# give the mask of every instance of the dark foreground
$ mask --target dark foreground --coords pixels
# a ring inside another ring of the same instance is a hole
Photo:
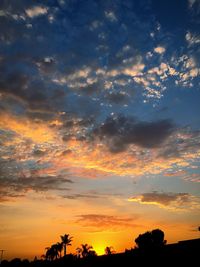
[[[200,239],[181,241],[175,244],[166,245],[162,248],[152,249],[145,250],[137,249],[128,250],[123,253],[113,254],[112,255],[94,256],[79,259],[72,255],[68,255],[65,257],[53,261],[41,260],[37,260],[30,262],[27,260],[14,259],[10,261],[3,260],[0,267],[52,267],[56,266],[61,267],[111,267],[146,266],[188,266],[190,267],[195,266],[199,266],[200,260]]]

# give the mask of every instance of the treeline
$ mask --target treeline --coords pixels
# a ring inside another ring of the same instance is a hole
[[[50,246],[45,248],[46,252],[41,256],[43,260],[53,261],[63,257],[66,257],[67,253],[67,246],[71,246],[73,239],[73,237],[68,234],[65,234],[60,236],[60,241]],[[73,256],[77,258],[85,258],[90,257],[97,256],[97,253],[94,251],[92,246],[86,243],[87,244],[81,244],[79,248],[78,246],[76,249],[76,254],[74,255]],[[107,246],[105,249],[105,255],[109,255],[114,253],[116,251],[114,251],[112,246]]]
[[[166,244],[167,241],[164,238],[164,233],[162,230],[158,229],[153,229],[155,230],[145,232],[145,233],[139,235],[135,240],[136,245],[135,249],[147,250],[148,249],[161,247]],[[61,241],[54,244],[53,243],[50,247],[46,247],[46,253],[42,255],[43,259],[51,261],[56,260],[59,258],[62,258],[62,253],[64,250],[63,257],[66,257],[67,246],[71,246],[73,239],[69,234],[65,234],[60,236]],[[97,256],[97,253],[94,251],[92,246],[88,244],[81,244],[80,247],[76,248],[76,253],[74,256],[78,258],[84,258]],[[110,255],[115,253],[115,252],[112,246],[108,246],[106,247],[105,248],[105,255]]]
[[[134,264],[142,266],[175,266],[175,262],[177,266],[196,266],[192,264],[198,260],[199,260],[200,239],[184,241],[174,244],[166,245],[167,242],[164,237],[164,232],[158,228],[139,235],[135,240],[136,247],[129,249],[125,249],[125,253],[116,253],[112,247],[107,246],[105,249],[105,255],[98,256],[91,245],[87,244],[81,244],[76,250],[76,254],[67,254],[67,247],[72,245],[73,237],[68,234],[64,234],[57,243],[53,244],[45,249],[45,252],[39,260],[35,257],[34,261],[23,260],[16,258],[10,261],[3,260],[1,263],[1,267],[71,267],[118,267],[132,266]]]

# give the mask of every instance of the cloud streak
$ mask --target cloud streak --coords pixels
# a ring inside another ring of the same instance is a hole
[[[116,216],[101,214],[84,214],[78,216],[79,218],[76,222],[86,228],[91,229],[91,231],[98,231],[96,232],[103,231],[118,231],[122,229],[127,228],[138,227],[137,223],[136,222],[138,218],[138,216],[132,217],[126,217]]]
[[[141,204],[151,205],[155,205],[160,207],[174,211],[181,211],[193,209],[198,209],[200,206],[200,199],[187,193],[176,193],[168,192],[170,193],[164,192],[160,192],[154,191],[152,192],[143,194],[129,198],[129,201],[133,202],[137,202]]]

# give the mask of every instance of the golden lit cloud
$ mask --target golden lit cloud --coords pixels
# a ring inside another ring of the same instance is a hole
[[[45,7],[39,6],[35,6],[33,7],[25,10],[25,11],[28,17],[32,18],[42,15],[46,14],[48,9]]]
[[[188,166],[189,161],[197,159],[200,155],[200,149],[194,147],[187,143],[188,138],[176,148],[175,146],[173,151],[171,151],[171,145],[177,137],[184,139],[184,134],[176,133],[172,135],[168,145],[167,142],[164,147],[156,147],[151,149],[145,148],[135,144],[131,144],[123,151],[119,153],[114,153],[109,150],[107,144],[98,141],[92,142],[77,139],[73,137],[66,142],[62,140],[62,127],[63,123],[59,120],[55,120],[51,122],[36,122],[27,118],[12,116],[8,114],[2,114],[0,122],[0,127],[5,130],[13,132],[15,135],[10,139],[4,141],[4,146],[8,148],[14,144],[17,145],[18,153],[13,153],[12,158],[22,162],[29,160],[33,160],[38,161],[45,166],[46,162],[48,165],[37,170],[37,175],[59,175],[63,170],[66,175],[72,176],[93,178],[111,175],[128,176],[138,176],[146,174],[159,174],[169,169],[176,164],[179,167]],[[71,133],[79,131],[80,126],[76,125],[71,129]],[[187,146],[187,152],[179,153]],[[174,157],[168,157],[167,154],[174,153]],[[194,141],[198,142],[198,136],[194,136]],[[31,143],[24,142],[24,140],[31,140]],[[5,154],[2,154],[3,157],[7,158],[5,149]],[[25,174],[26,165],[23,168]],[[176,151],[177,148],[180,152]],[[66,168],[67,172],[64,171]]]
[[[160,46],[159,46],[155,48],[154,47],[154,52],[158,53],[159,54],[163,54],[166,50],[164,47]]]
[[[55,141],[56,134],[44,123],[42,122],[35,122],[23,117],[15,116],[9,114],[5,114],[5,113],[0,115],[0,128],[3,129],[12,131],[17,134],[17,138],[22,139],[31,139],[33,142],[38,143],[51,142]]]

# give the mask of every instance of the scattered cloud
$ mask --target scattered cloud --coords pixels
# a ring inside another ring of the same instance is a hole
[[[155,48],[154,47],[154,52],[159,54],[163,54],[166,50],[165,47],[159,46]]]
[[[81,232],[114,231],[132,231],[139,221],[147,225],[147,218],[155,211],[152,221],[157,221],[158,207],[173,211],[189,211],[183,214],[169,214],[165,209],[165,223],[160,225],[167,225],[172,218],[177,220],[179,225],[185,218],[185,225],[180,229],[187,229],[188,223],[195,225],[199,206],[198,190],[199,182],[200,139],[199,124],[199,76],[200,72],[199,57],[199,24],[200,4],[199,0],[178,1],[100,1],[96,0],[82,1],[32,1],[22,0],[20,1],[1,1],[0,19],[1,23],[0,40],[0,199],[4,207],[3,213],[9,223],[13,224],[13,229],[10,233],[10,243],[14,243],[16,229],[23,237],[26,230],[36,226],[40,222],[46,227],[53,216],[67,224],[74,232],[74,227]],[[168,187],[168,192],[144,191],[157,181],[160,187]],[[131,212],[134,209],[148,211],[140,220]],[[123,200],[128,198],[133,184],[135,194],[130,200],[136,203],[127,203]],[[26,214],[30,204],[32,220]],[[40,203],[44,204],[43,211],[37,209]],[[174,184],[180,191],[174,192]],[[27,227],[21,227],[27,220]],[[38,213],[41,218],[36,222]],[[141,208],[141,204],[149,205]],[[41,202],[48,198],[45,204]],[[73,209],[68,203],[73,203]],[[98,207],[99,214],[95,213]],[[85,215],[82,208],[86,210]]]
[[[118,21],[117,20],[117,18],[114,12],[112,11],[105,11],[105,17],[112,22]]]
[[[187,41],[189,46],[191,46],[196,45],[200,43],[200,35],[192,34],[191,32],[187,32],[185,36],[186,41]]]
[[[43,15],[47,14],[48,10],[48,9],[47,7],[39,6],[35,6],[33,7],[25,10],[25,11],[28,17],[32,18]]]
[[[0,99],[1,157],[10,161],[6,165],[10,173],[15,174],[12,159],[22,170],[42,169],[37,177],[58,177],[65,169],[67,177],[97,178],[113,175],[124,175],[135,176],[168,172],[174,165],[178,168],[192,164],[200,158],[200,134],[191,129],[187,132],[182,128],[177,129],[176,125],[169,119],[168,112],[164,115],[159,114],[153,120],[152,111],[156,105],[165,105],[169,95],[177,90],[177,97],[186,91],[181,89],[198,88],[199,64],[194,50],[199,42],[199,36],[195,31],[189,28],[183,32],[185,49],[175,47],[174,52],[170,53],[170,46],[173,42],[173,38],[165,33],[162,26],[149,15],[145,23],[135,12],[131,2],[121,5],[119,10],[115,3],[111,9],[106,5],[99,5],[97,0],[80,6],[80,12],[74,13],[74,17],[63,18],[63,9],[73,10],[75,3],[60,4],[54,9],[54,4],[46,6],[41,5],[31,6],[24,1],[24,5],[17,4],[12,6],[6,3],[1,13],[2,29],[0,35],[2,51],[12,51],[0,55]],[[181,176],[184,180],[198,181],[197,174],[190,177]],[[97,17],[89,10],[96,10],[98,6],[101,16]],[[190,124],[191,120],[185,116],[184,125]],[[197,1],[191,1],[190,5],[194,8]],[[68,37],[62,34],[68,31]],[[124,20],[122,14],[127,14]],[[44,14],[49,18],[43,19]]]

